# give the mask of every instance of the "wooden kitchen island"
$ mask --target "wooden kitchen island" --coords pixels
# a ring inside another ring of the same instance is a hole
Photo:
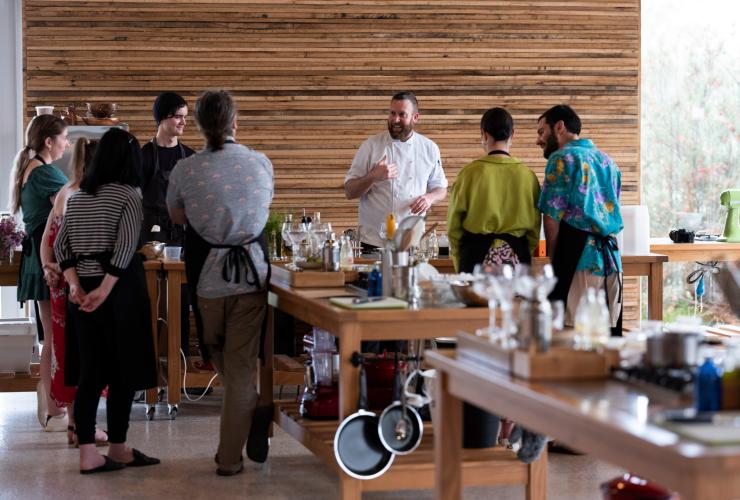
[[[437,438],[435,458],[437,467],[436,498],[440,500],[458,500],[465,485],[460,473],[462,422],[462,402],[467,401],[493,413],[505,411],[506,416],[522,425],[599,459],[624,467],[636,474],[678,491],[682,500],[727,500],[740,498],[740,445],[710,446],[681,437],[677,434],[650,422],[648,416],[659,404],[671,404],[647,389],[608,379],[576,382],[546,382],[534,383],[512,377],[507,373],[433,352],[426,352],[426,359],[437,371],[436,390],[437,422],[446,432]],[[593,498],[599,498],[598,485],[593,484]]]
[[[357,406],[359,387],[359,369],[351,363],[352,353],[360,351],[361,340],[426,339],[450,335],[462,328],[472,330],[488,325],[488,310],[484,308],[461,308],[406,310],[370,310],[360,311],[343,309],[330,304],[327,298],[352,294],[341,287],[331,288],[296,289],[283,282],[274,280],[269,294],[270,314],[278,309],[301,320],[326,330],[338,337],[341,362],[339,387],[340,399],[340,420],[354,412]],[[435,439],[431,424],[426,424],[422,446],[407,456],[397,456],[393,465],[385,474],[373,480],[363,481],[352,478],[340,470],[333,453],[333,439],[339,420],[311,420],[300,417],[296,402],[276,402],[275,422],[336,472],[339,476],[340,496],[343,500],[359,499],[364,491],[385,491],[432,488],[434,484],[435,465],[433,460]],[[528,466],[518,461],[513,452],[500,448],[466,451],[462,455],[462,482],[466,485],[486,485],[525,484],[529,500],[545,498],[547,462],[545,457]],[[262,369],[260,390],[262,399],[272,399],[272,365],[273,333],[270,327],[265,344],[266,362]]]

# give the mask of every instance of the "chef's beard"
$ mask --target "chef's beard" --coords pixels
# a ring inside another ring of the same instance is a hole
[[[557,151],[560,147],[556,138],[552,133],[548,138],[546,142],[545,147],[543,150],[543,155],[545,159],[549,159],[550,155],[554,152]]]
[[[412,134],[414,129],[412,124],[405,126],[401,125],[401,129],[394,129],[392,124],[388,122],[388,130],[391,137],[395,140],[399,140],[404,141],[408,139]]]

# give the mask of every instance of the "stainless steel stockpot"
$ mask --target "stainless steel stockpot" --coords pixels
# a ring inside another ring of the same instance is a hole
[[[698,348],[700,341],[700,334],[692,332],[668,332],[656,334],[647,338],[646,345],[646,361],[650,366],[662,368],[679,368],[696,366],[698,362]]]

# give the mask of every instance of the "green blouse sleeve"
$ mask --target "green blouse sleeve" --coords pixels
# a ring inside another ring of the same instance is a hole
[[[48,198],[56,193],[69,181],[61,170],[54,166],[49,164],[39,166],[32,172],[33,176],[33,181],[31,185],[37,195],[43,198]]]
[[[459,272],[459,245],[464,233],[463,225],[464,219],[467,213],[467,196],[465,182],[465,175],[464,170],[461,170],[451,190],[448,206],[447,225],[447,232],[450,248],[451,256],[455,270]]]

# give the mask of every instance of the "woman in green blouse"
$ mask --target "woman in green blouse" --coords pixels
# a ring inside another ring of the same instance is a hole
[[[541,218],[537,205],[540,193],[540,188],[536,175],[518,159],[509,154],[514,130],[512,117],[504,108],[491,108],[482,116],[480,128],[482,147],[487,154],[464,167],[458,175],[451,191],[448,212],[448,235],[453,261],[458,272],[472,272],[476,264],[484,263],[490,265],[530,263],[532,253],[538,242],[540,232]],[[463,404],[463,447],[468,448],[482,448],[495,446],[500,417],[488,413],[472,405]],[[507,438],[512,426],[504,419],[500,438]]]
[[[40,257],[40,246],[45,225],[56,195],[68,179],[52,162],[59,160],[68,146],[66,123],[52,115],[40,115],[31,120],[26,132],[26,146],[18,153],[13,168],[11,188],[11,209],[13,214],[22,211],[27,236],[23,243],[23,258],[20,268],[17,295],[19,301],[34,300],[38,303],[39,318],[46,336],[50,339],[52,330],[51,322],[50,291],[45,282]],[[67,431],[66,413],[63,408],[58,408],[50,396],[51,376],[51,342],[45,342],[41,357],[40,370],[41,380],[37,389],[38,397],[38,419],[46,431]]]
[[[460,272],[472,272],[475,265],[485,262],[489,264],[505,264],[530,263],[531,255],[539,240],[541,217],[537,205],[540,193],[539,181],[533,171],[509,153],[514,131],[512,116],[504,108],[491,108],[482,116],[480,130],[482,147],[487,154],[467,165],[460,171],[452,188],[449,202],[447,226],[450,246],[456,269]]]

